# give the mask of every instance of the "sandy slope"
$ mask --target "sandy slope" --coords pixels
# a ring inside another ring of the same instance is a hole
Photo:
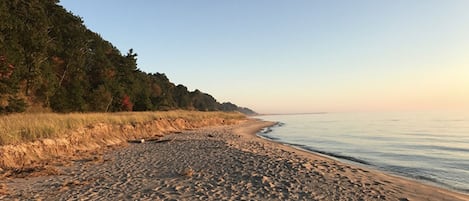
[[[94,200],[469,200],[469,196],[459,194],[388,175],[361,167],[349,165],[258,138],[252,133],[271,124],[267,122],[250,121],[239,125],[207,128],[164,136],[171,141],[134,144],[108,154],[93,161],[76,161],[74,165],[60,168],[62,173],[56,176],[39,177],[24,179],[14,179],[0,182],[6,184],[3,188],[7,193],[0,193],[0,199],[12,199],[79,200],[83,199]]]

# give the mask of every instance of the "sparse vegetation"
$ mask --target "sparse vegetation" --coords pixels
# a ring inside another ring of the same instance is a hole
[[[193,121],[201,121],[210,118],[237,119],[242,119],[246,117],[242,114],[237,112],[228,113],[220,112],[203,112],[178,110],[176,111],[154,112],[131,112],[109,113],[77,113],[61,114],[53,113],[27,114],[15,114],[0,116],[0,145],[15,144],[33,141],[38,139],[64,137],[70,131],[100,123],[113,124],[119,125],[143,123],[160,119],[175,119],[180,118]]]

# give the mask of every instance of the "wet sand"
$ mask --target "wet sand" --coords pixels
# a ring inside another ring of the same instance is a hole
[[[167,135],[158,141],[135,143],[89,160],[74,161],[72,165],[57,167],[59,175],[10,179],[0,181],[0,200],[173,200],[380,200],[469,200],[469,196],[383,173],[369,168],[347,164],[259,138],[254,134],[262,128],[273,123],[252,120],[238,125],[205,128]]]

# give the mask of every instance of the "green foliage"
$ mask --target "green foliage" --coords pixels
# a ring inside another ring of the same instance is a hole
[[[254,115],[258,114],[254,111],[248,108],[242,107],[240,107],[230,102],[225,102],[220,105],[219,110],[228,112],[231,111],[237,111],[244,114],[249,115]]]
[[[223,111],[236,111],[238,108],[238,106],[230,102],[224,102],[226,103],[222,103],[220,106],[220,110]]]
[[[58,0],[13,0],[9,1],[0,1],[0,113],[24,112],[28,105],[41,105],[45,108],[50,108],[56,112],[105,112],[167,110],[182,109],[209,111],[235,111],[239,108],[235,105],[221,105],[213,97],[198,90],[190,93],[186,86],[172,84],[165,74],[159,73],[153,74],[140,71],[137,67],[137,54],[131,49],[124,55],[109,42],[103,39],[100,35],[89,30],[84,25],[82,19],[68,12],[58,4]]]
[[[23,99],[16,97],[10,97],[8,101],[9,102],[8,106],[5,107],[5,112],[7,113],[24,112],[27,106]]]
[[[220,105],[211,95],[204,93],[200,92],[199,90],[195,90],[195,91],[191,93],[191,96],[193,101],[193,105],[197,110],[202,111],[216,111],[219,109],[219,105]]]

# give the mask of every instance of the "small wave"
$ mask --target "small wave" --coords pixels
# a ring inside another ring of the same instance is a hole
[[[279,138],[267,135],[258,135],[262,138],[263,138],[274,141],[278,141],[281,139]]]
[[[436,169],[419,167],[413,167],[398,165],[385,165],[380,167],[382,168],[389,171],[403,174],[409,176],[414,177],[414,179],[417,175],[428,174],[437,171]]]
[[[258,134],[257,135],[263,138],[264,138],[271,140],[278,141],[281,139],[270,135],[267,135],[272,132],[275,127],[281,127],[285,125],[285,123],[280,122],[276,122],[274,125],[267,127],[258,132]]]
[[[265,135],[272,132],[274,127],[281,127],[285,125],[285,123],[280,122],[276,122],[274,125],[267,127],[263,129],[259,132],[261,135]],[[264,137],[268,137],[269,138],[268,136],[264,136]]]
[[[460,188],[453,186],[441,181],[434,178],[429,177],[420,175],[416,175],[418,176],[410,176],[418,180],[430,182],[435,184],[439,186],[451,189],[461,192],[465,193],[469,193],[469,189],[464,188]]]
[[[382,169],[389,171],[394,172],[400,175],[418,180],[426,182],[432,183],[435,185],[446,188],[465,193],[469,193],[469,189],[465,188],[457,187],[444,182],[436,178],[424,175],[426,174],[424,169],[415,168],[400,166],[386,166]]]
[[[283,127],[285,124],[286,123],[278,122],[271,127]]]
[[[469,148],[451,147],[446,146],[430,145],[407,145],[403,147],[405,147],[414,149],[425,150],[440,150],[444,151],[459,152],[467,153],[469,152]]]
[[[469,149],[467,148],[461,148],[453,147],[441,146],[437,146],[434,145],[430,146],[426,146],[425,148],[435,149],[440,150],[452,151],[463,152],[469,152]]]
[[[297,147],[304,150],[311,152],[318,153],[324,155],[329,156],[340,159],[344,159],[350,161],[366,165],[373,165],[373,164],[367,161],[351,156],[343,155],[335,153],[320,150],[307,146],[298,144],[288,143],[284,143],[287,145]]]
[[[259,132],[262,134],[267,134],[273,131],[270,127],[268,127],[263,129]]]
[[[341,159],[343,159],[347,160],[366,165],[372,165],[372,164],[364,160],[356,158],[351,156],[343,155],[335,153],[318,150],[305,145],[289,143],[287,142],[282,142],[280,138],[275,137],[267,134],[272,132],[274,127],[281,127],[285,125],[285,123],[279,122],[277,122],[277,123],[269,127],[265,128],[258,133],[258,136],[271,140],[281,142],[285,144],[290,146],[297,147],[304,150],[321,154]]]
[[[440,185],[447,185],[445,184],[442,182],[441,182],[434,178],[424,176],[420,175],[416,175],[418,176],[414,176],[415,179],[428,181],[439,184]]]
[[[325,155],[331,156],[336,158],[343,159],[355,162],[366,165],[372,165],[372,164],[364,160],[360,159],[350,156],[338,154],[330,152],[323,151],[314,149],[307,147],[306,149],[313,152],[319,153]]]

